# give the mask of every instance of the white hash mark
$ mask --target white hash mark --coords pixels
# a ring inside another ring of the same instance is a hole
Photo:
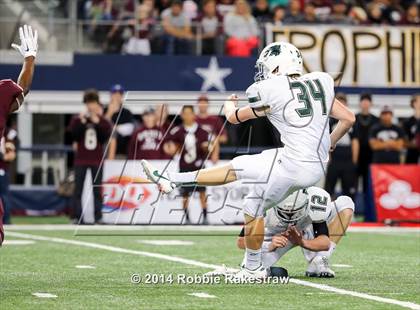
[[[36,292],[34,293],[32,293],[32,295],[40,298],[56,298],[59,296],[52,294],[48,293],[44,293]]]
[[[216,296],[212,295],[202,292],[193,292],[195,293],[190,293],[187,295],[194,296],[200,298],[217,298]]]

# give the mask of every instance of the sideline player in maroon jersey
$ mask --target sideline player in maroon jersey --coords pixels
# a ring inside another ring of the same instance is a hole
[[[102,170],[100,166],[103,158],[104,150],[103,146],[109,139],[112,129],[112,125],[103,115],[103,108],[99,101],[99,96],[96,90],[93,89],[85,91],[83,100],[87,110],[73,117],[69,126],[75,146],[75,157],[74,161],[75,179],[74,208],[74,223],[79,224],[83,224],[82,218],[82,208],[81,201],[85,178],[88,169],[90,168],[93,188],[95,211],[95,223],[102,223],[102,199],[100,186],[102,182]]]
[[[209,157],[210,141],[209,133],[200,126],[196,121],[196,117],[193,106],[189,105],[184,105],[181,113],[182,125],[175,127],[169,132],[169,136],[165,140],[164,149],[166,153],[173,155],[179,152],[180,154],[179,168],[180,172],[188,172],[203,168],[205,160]],[[205,188],[204,186],[194,186],[183,187],[179,189],[183,197],[183,206],[185,214],[186,223],[189,223],[188,208],[189,197],[195,192],[199,192],[200,201],[203,215],[203,224],[207,224],[207,208]]]
[[[219,156],[220,144],[223,144],[227,142],[228,138],[222,119],[216,115],[208,115],[209,100],[207,96],[203,94],[199,97],[197,101],[198,109],[198,114],[196,118],[197,123],[204,129],[210,133],[215,147],[212,153],[211,158],[212,162],[215,163],[219,160]]]
[[[162,149],[161,151],[160,142],[163,135],[161,131],[157,126],[156,119],[155,110],[151,108],[144,110],[142,117],[143,125],[133,132],[129,145],[129,159],[161,159]]]
[[[28,93],[32,82],[34,72],[35,58],[37,53],[38,45],[37,41],[38,37],[37,31],[33,31],[31,27],[25,24],[24,26],[19,28],[20,45],[12,44],[12,47],[20,53],[24,58],[22,69],[16,83],[10,79],[0,80],[0,133],[3,137],[8,115],[19,109],[19,108],[23,103],[25,95]],[[4,239],[3,218],[4,210],[0,199],[0,246]]]

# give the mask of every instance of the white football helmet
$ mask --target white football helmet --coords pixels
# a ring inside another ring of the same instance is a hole
[[[278,75],[302,75],[303,71],[303,59],[299,50],[292,44],[285,42],[275,42],[266,46],[261,53],[256,63],[256,69],[257,71],[254,78],[256,82],[262,80]]]
[[[276,206],[274,207],[276,216],[282,221],[286,223],[295,223],[304,217],[308,214],[308,199],[309,197],[306,190],[297,190],[291,194],[285,199]]]

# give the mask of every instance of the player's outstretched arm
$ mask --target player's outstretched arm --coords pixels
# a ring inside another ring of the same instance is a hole
[[[238,124],[248,120],[257,118],[265,116],[268,109],[268,107],[254,108],[247,106],[240,108],[237,107],[238,102],[238,98],[234,93],[228,97],[227,101],[225,101],[224,106],[224,113],[226,118],[228,122],[234,124]]]
[[[38,35],[37,30],[33,31],[31,26],[25,25],[19,28],[20,45],[13,43],[11,46],[16,50],[24,57],[24,61],[21,72],[18,79],[17,83],[23,88],[24,94],[28,93],[31,85],[34,71],[34,63],[37,52],[38,46],[37,39],[38,41]]]
[[[331,142],[331,148],[335,148],[336,143],[348,132],[353,125],[356,119],[354,113],[343,104],[339,100],[335,99],[331,111],[330,116],[340,121],[338,123],[333,131],[330,136]]]

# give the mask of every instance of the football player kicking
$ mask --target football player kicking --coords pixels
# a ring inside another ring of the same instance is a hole
[[[256,82],[247,89],[248,106],[237,108],[238,98],[232,94],[224,104],[224,113],[228,122],[236,124],[259,117],[266,117],[280,133],[285,147],[267,150],[259,154],[239,156],[226,165],[182,173],[159,171],[146,161],[142,161],[143,169],[150,180],[157,184],[161,192],[168,193],[178,186],[189,185],[220,185],[239,180],[249,179],[254,184],[244,202],[243,208],[245,227],[245,266],[235,275],[239,278],[263,278],[267,276],[267,271],[262,264],[262,247],[264,232],[264,211],[273,207],[296,190],[312,186],[317,183],[324,174],[330,150],[334,148],[337,142],[351,127],[355,120],[354,114],[334,97],[334,82],[331,76],[323,72],[315,72],[303,75],[303,60],[300,52],[294,45],[283,42],[275,42],[264,48],[256,64],[258,71],[255,77]],[[329,116],[338,119],[338,124],[329,135],[328,120]]]
[[[4,135],[7,119],[10,114],[18,110],[23,103],[25,95],[28,93],[31,85],[34,71],[35,58],[37,53],[38,46],[37,41],[38,36],[37,31],[33,32],[30,26],[25,25],[25,26],[19,28],[19,34],[21,43],[20,45],[12,44],[12,47],[22,54],[24,60],[21,72],[16,83],[10,79],[0,80],[0,138]],[[0,246],[4,239],[3,218],[4,210],[0,199]]]
[[[354,204],[351,198],[347,196],[341,196],[332,202],[328,193],[322,189],[315,186],[294,192],[278,205],[266,212],[265,217],[265,228],[264,241],[262,247],[262,263],[265,268],[270,268],[285,254],[295,246],[300,246],[308,263],[306,276],[313,277],[334,277],[335,273],[329,267],[330,258],[341,238],[345,233],[352,219],[354,208]],[[245,250],[244,235],[244,229],[242,229],[237,240],[237,246]]]

